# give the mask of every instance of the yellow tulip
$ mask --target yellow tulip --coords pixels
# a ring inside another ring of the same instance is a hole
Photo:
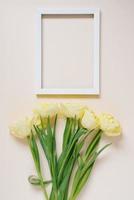
[[[41,124],[41,120],[39,115],[32,115],[34,116],[26,117],[25,119],[18,121],[9,127],[10,133],[14,136],[22,139],[25,138],[31,134],[31,130],[32,130],[34,134],[35,131],[33,126],[36,125],[34,126],[39,126],[40,128]]]
[[[121,134],[121,128],[119,123],[112,115],[104,113],[103,113],[98,116],[100,127],[100,128],[104,133],[105,134],[108,136],[117,136]]]
[[[76,117],[77,119],[81,119],[83,115],[85,110],[87,107],[83,105],[74,103],[64,103],[60,104],[60,111],[61,115],[63,115],[65,117],[70,118],[74,118]]]
[[[26,118],[23,120],[21,120],[15,123],[9,127],[10,131],[10,132],[12,135],[21,139],[25,138],[31,134],[32,124],[32,119],[27,117],[28,118]]]
[[[87,129],[90,130],[94,130],[92,129],[98,128],[99,124],[98,126],[98,120],[94,112],[88,109],[86,110],[85,111],[85,112],[81,121],[82,126]]]
[[[48,116],[51,117],[56,116],[54,115],[58,114],[59,110],[59,105],[55,103],[42,103],[38,104],[37,108],[33,111],[34,113],[42,117],[43,118],[47,118]]]

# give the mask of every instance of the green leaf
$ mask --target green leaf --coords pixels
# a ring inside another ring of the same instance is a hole
[[[50,200],[48,199],[48,195],[44,184],[43,183],[43,179],[40,166],[40,161],[38,147],[36,143],[36,141],[34,135],[31,133],[30,137],[28,138],[29,144],[31,151],[31,152],[33,156],[34,161],[37,173],[40,180],[40,187],[42,188],[44,196],[46,199],[46,200]],[[37,134],[39,137],[40,133],[39,130],[35,128],[35,130],[39,131],[38,132]]]
[[[74,117],[71,129],[71,133],[72,135],[76,133],[78,129],[78,121],[75,115],[75,119]]]
[[[63,176],[62,181],[59,187],[59,191],[58,200],[62,200],[66,197],[65,196],[67,197],[67,193],[69,184],[69,181],[73,167],[75,159],[76,158],[72,155],[69,160],[67,166],[66,164],[66,168],[65,168]]]
[[[44,152],[47,159],[51,175],[52,181],[52,192],[54,189],[54,192],[57,191],[57,161],[56,144],[55,133],[56,135],[56,131],[57,115],[55,118],[54,126],[53,130],[51,127],[50,120],[49,116],[47,120],[47,125],[46,130],[43,129],[36,126],[34,126],[36,132],[39,140],[43,149]]]
[[[86,160],[90,158],[91,154],[95,151],[98,146],[99,142],[101,138],[101,130],[98,130],[96,135],[94,136],[86,150],[85,154],[83,155],[83,159]]]
[[[107,144],[103,147],[97,152],[97,156],[108,147],[112,145],[112,143],[108,143],[110,144]]]
[[[97,133],[93,138],[89,144],[86,150],[86,152],[81,155],[79,155],[78,162],[79,166],[78,164],[78,168],[75,175],[73,182],[72,189],[71,193],[73,194],[75,190],[75,189],[77,186],[80,179],[80,177],[82,173],[83,168],[88,164],[88,160],[90,159],[92,154],[95,152],[100,140],[101,135],[99,130],[98,132],[97,130]],[[94,133],[94,131],[91,132]]]
[[[50,117],[48,117],[47,124],[47,134],[51,136],[52,136],[53,133],[52,132],[50,120]]]
[[[86,161],[83,166],[80,166],[77,171],[75,176],[72,189],[71,194],[71,195],[70,199],[75,200],[79,193],[86,183],[90,175],[93,168],[95,162],[100,153],[109,146],[112,144],[108,144],[106,145],[97,152],[96,152],[91,156],[93,157],[88,160],[90,161]]]
[[[56,195],[57,197],[57,175],[58,171],[57,160],[56,143],[56,137],[55,139],[56,130],[57,116],[57,114],[55,118],[53,133],[52,136],[52,153],[51,157],[52,155],[51,166],[51,174],[53,182],[53,184],[52,191],[50,192],[54,193],[54,197]]]
[[[83,140],[79,142],[79,143],[75,145],[73,152],[69,158],[67,165],[65,166],[63,174],[61,183],[59,187],[59,193],[58,200],[67,200],[68,198],[68,190],[69,186],[70,178],[71,177],[75,162],[77,159],[81,149],[83,145],[83,142],[84,138]]]
[[[68,198],[68,190],[69,186],[70,178],[71,177],[74,166],[75,163],[81,150],[84,143],[85,137],[75,145],[74,146],[72,149],[71,153],[68,159],[68,161],[65,167],[64,168],[63,175],[62,173],[61,181],[59,181],[59,191],[58,200],[67,200]]]
[[[58,164],[58,173],[59,171],[58,176],[58,182],[59,182],[61,181],[64,169],[67,163],[69,158],[73,151],[75,145],[79,138],[83,135],[87,133],[87,130],[81,128],[81,129],[78,130],[71,139],[70,143],[67,145],[65,149],[62,153],[59,159]]]
[[[72,198],[70,199],[75,200],[77,198],[78,194],[79,194],[86,183],[91,173],[94,163],[93,163],[86,172],[82,178],[79,184],[78,185],[76,190],[75,193],[74,193]]]
[[[35,164],[36,168],[39,173],[41,173],[40,162],[39,154],[38,147],[36,143],[35,137],[32,132],[31,134],[28,140],[29,140],[29,144],[31,151]]]
[[[35,130],[39,140],[44,152],[46,157],[48,161],[49,167],[50,165],[50,154],[49,150],[47,146],[47,136],[45,133],[44,135],[41,129],[38,128],[40,127],[34,126]]]
[[[67,117],[66,122],[65,128],[63,136],[63,142],[62,149],[64,152],[64,150],[68,143],[70,138],[72,125],[73,121],[73,119],[68,118]]]

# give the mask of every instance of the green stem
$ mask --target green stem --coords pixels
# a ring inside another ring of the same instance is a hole
[[[42,174],[38,174],[39,177],[41,182],[41,188],[43,192],[44,196],[46,200],[49,200],[47,192],[44,184],[43,183],[43,179],[41,175]]]
[[[36,162],[34,160],[35,164],[37,173],[39,178],[41,182],[41,185],[40,185],[43,192],[44,196],[46,200],[49,200],[48,195],[46,189],[46,188],[43,182],[43,178],[41,174],[36,165]]]
[[[30,145],[29,139],[28,137],[28,142],[31,152],[34,162],[36,171],[39,178],[41,182],[41,185],[40,185],[44,195],[44,197],[46,200],[50,200],[49,199],[45,186],[43,182],[43,178],[41,172],[41,170],[39,168],[39,163],[37,163],[37,161],[35,157],[32,152],[32,149]]]

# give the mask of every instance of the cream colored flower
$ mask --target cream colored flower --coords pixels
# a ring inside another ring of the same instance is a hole
[[[61,115],[66,116],[64,117],[72,118],[76,117],[78,119],[82,118],[83,115],[85,110],[87,107],[83,105],[74,103],[63,103],[61,104],[60,105],[60,111]]]
[[[15,136],[19,138],[23,138],[22,139],[30,135],[31,134],[31,130],[32,130],[34,134],[35,132],[33,125],[34,127],[34,125],[40,127],[41,127],[41,121],[40,116],[35,114],[36,115],[33,115],[29,117],[27,117],[23,120],[21,120],[15,123],[9,127],[10,133]]]
[[[33,112],[38,115],[42,117],[43,118],[47,118],[48,116],[51,117],[56,116],[54,115],[58,114],[59,110],[59,105],[55,103],[40,103],[37,107]]]
[[[94,112],[88,109],[86,110],[85,111],[85,112],[81,121],[82,126],[87,129],[92,130],[98,127],[99,126],[97,117]]]
[[[22,139],[25,138],[31,134],[32,125],[32,121],[31,116],[29,119],[28,117],[23,120],[21,120],[15,123],[11,126],[9,127],[10,131],[10,133],[14,136]]]
[[[108,136],[117,136],[121,134],[121,128],[119,123],[112,115],[104,113],[103,113],[98,116],[98,117],[101,130]]]
[[[41,124],[41,120],[39,115],[35,114],[33,114],[30,118],[29,116],[29,120],[31,120],[31,124],[37,126],[39,126]]]

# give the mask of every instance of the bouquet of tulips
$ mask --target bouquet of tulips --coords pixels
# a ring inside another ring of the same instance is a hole
[[[11,134],[21,139],[26,138],[31,151],[35,166],[37,174],[28,178],[29,182],[36,187],[40,187],[44,194],[44,198],[47,200],[76,200],[79,194],[89,178],[97,158],[102,151],[111,144],[107,144],[98,150],[98,146],[101,140],[103,134],[110,136],[118,136],[121,132],[121,128],[119,123],[114,117],[109,114],[103,113],[97,116],[93,111],[86,106],[78,104],[72,104],[68,103],[60,104],[40,103],[34,111],[32,116],[26,118],[13,124],[10,128]],[[62,118],[61,117],[65,119],[65,127],[63,133],[63,137],[62,150],[59,156],[57,155],[56,142],[56,129],[58,118]],[[50,180],[46,180],[43,176],[41,165],[40,154],[38,149],[39,142],[42,148],[48,164],[51,176]],[[48,194],[47,187],[49,183],[51,186],[51,190]]]

